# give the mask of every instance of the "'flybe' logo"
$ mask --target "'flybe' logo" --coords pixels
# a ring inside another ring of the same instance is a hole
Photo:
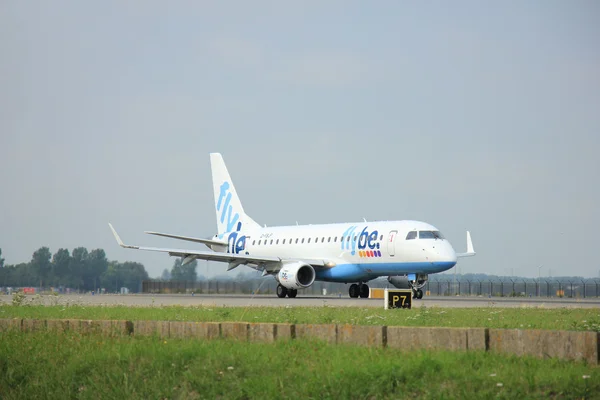
[[[220,192],[216,207],[217,215],[221,224],[226,224],[225,227],[226,228],[224,233],[219,234],[219,238],[222,238],[226,232],[231,232],[239,219],[239,213],[233,214],[233,208],[231,204],[232,194],[229,190],[230,186],[229,182],[225,181],[220,187]]]
[[[356,255],[356,249],[358,246],[358,253],[359,257],[381,257],[380,244],[377,240],[378,234],[377,229],[369,233],[367,225],[357,236],[357,226],[351,226],[344,232],[341,243],[341,250],[351,250],[351,255]]]
[[[245,250],[246,240],[246,235],[239,235],[242,228],[242,223],[238,212],[234,212],[232,204],[231,206],[232,194],[230,191],[231,184],[226,181],[220,186],[220,192],[216,207],[217,217],[220,224],[224,224],[224,231],[217,236],[222,239],[228,233],[228,250],[227,248],[228,253],[238,254]]]
[[[238,254],[244,251],[246,243],[246,235],[239,235],[242,225],[239,221],[236,232],[231,232],[228,237],[228,253]]]

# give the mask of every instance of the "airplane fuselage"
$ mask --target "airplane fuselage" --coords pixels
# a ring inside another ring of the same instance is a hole
[[[444,238],[434,226],[420,221],[405,220],[313,225],[287,226],[257,228],[245,230],[240,226],[240,230],[226,234],[222,239],[227,240],[228,246],[214,246],[212,250],[250,256],[274,256],[283,259],[298,259],[325,260],[327,267],[316,271],[316,280],[336,282],[365,282],[381,276],[412,274],[430,274],[444,271],[453,267],[457,260],[456,254],[449,241]]]

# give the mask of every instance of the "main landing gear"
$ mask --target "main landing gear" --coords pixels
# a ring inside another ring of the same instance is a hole
[[[297,295],[297,289],[288,289],[280,284],[278,284],[277,289],[277,296],[280,298],[286,298],[286,294],[289,298],[295,298]]]
[[[414,289],[413,287],[413,298],[416,299],[422,299],[423,295],[423,293],[422,289]]]
[[[352,298],[358,298],[359,296],[362,298],[368,298],[369,296],[369,288],[367,284],[361,283],[359,284],[354,284],[350,285],[349,290],[349,296]]]

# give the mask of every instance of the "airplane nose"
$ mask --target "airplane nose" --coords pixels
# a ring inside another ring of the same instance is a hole
[[[452,246],[449,242],[446,241],[441,245],[436,246],[438,251],[438,261],[445,262],[451,262],[456,263],[457,259],[456,253]]]
[[[450,261],[454,263],[456,263],[457,258],[456,256],[456,252],[450,243],[450,242],[447,241],[446,243],[446,247],[444,253],[445,253],[444,256],[446,259],[446,261]]]
[[[430,261],[447,262],[451,262],[456,263],[457,259],[456,253],[451,245],[448,241],[440,242],[439,241],[429,249],[423,249],[429,253]]]
[[[446,252],[447,261],[450,261],[455,263],[457,262],[457,258],[455,250],[453,248],[449,242],[447,247]]]

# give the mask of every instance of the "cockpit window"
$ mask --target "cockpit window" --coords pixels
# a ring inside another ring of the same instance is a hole
[[[419,231],[419,239],[444,239],[443,235],[438,231]]]
[[[417,235],[417,231],[412,231],[408,233],[406,237],[406,240],[409,240],[416,239]]]

